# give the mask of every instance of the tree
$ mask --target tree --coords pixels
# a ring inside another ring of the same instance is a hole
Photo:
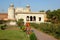
[[[52,10],[54,11],[47,10],[46,12],[48,20],[49,18],[50,20],[50,21],[55,23],[59,21],[60,23],[60,9],[56,9],[58,10]]]
[[[39,12],[44,12],[44,10],[40,10]]]
[[[46,11],[47,17],[49,20],[51,17],[51,11],[49,10]]]

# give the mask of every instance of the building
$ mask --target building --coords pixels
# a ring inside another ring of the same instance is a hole
[[[18,22],[18,19],[24,19],[25,24],[27,21],[33,23],[31,22],[38,23],[45,22],[46,17],[46,13],[44,12],[32,12],[30,6],[31,5],[28,5],[24,8],[14,8],[14,6],[15,5],[11,4],[8,9],[8,14],[6,18],[9,20],[17,20]]]
[[[8,16],[8,14],[6,13],[0,13],[0,20],[7,20]]]

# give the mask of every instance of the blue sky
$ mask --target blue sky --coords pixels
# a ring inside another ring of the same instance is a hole
[[[32,11],[37,12],[40,10],[46,10],[44,11],[51,9],[49,10],[59,9],[60,7],[60,0],[0,0],[0,12],[4,12],[2,11],[7,12],[7,10],[10,4],[13,3],[15,7],[24,7],[28,4],[30,4],[31,8]]]

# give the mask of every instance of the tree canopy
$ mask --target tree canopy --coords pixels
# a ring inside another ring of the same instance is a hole
[[[52,10],[54,11],[48,10],[46,11],[47,17],[50,21],[55,22],[60,22],[60,9],[56,9],[58,10]]]
[[[40,10],[39,12],[46,12],[44,10]]]

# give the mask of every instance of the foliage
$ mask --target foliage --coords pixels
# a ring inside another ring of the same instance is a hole
[[[23,26],[24,24],[24,20],[22,19],[18,19],[17,23],[18,25],[19,26]]]
[[[52,10],[54,11],[48,10],[46,11],[47,17],[52,23],[55,23],[60,22],[60,9],[56,9],[58,10]]]
[[[0,24],[3,24],[7,22],[6,20],[0,20]]]
[[[30,40],[37,40],[37,38],[35,34],[33,33],[31,33],[30,36]]]
[[[39,12],[46,12],[44,10],[40,10]]]
[[[5,30],[7,26],[6,24],[2,24],[1,26],[0,24],[0,29],[3,30]]]
[[[26,27],[24,26],[22,26],[21,29],[25,32],[26,31]]]
[[[52,35],[57,38],[60,39],[60,24],[56,24],[50,23],[52,24],[44,23],[39,24],[33,23],[31,23],[31,26],[39,30],[49,34]],[[34,24],[35,24],[35,25],[34,26]],[[38,26],[35,26],[36,25]]]
[[[30,25],[35,27],[36,28],[40,27],[39,26],[39,24],[34,23],[30,23]]]

